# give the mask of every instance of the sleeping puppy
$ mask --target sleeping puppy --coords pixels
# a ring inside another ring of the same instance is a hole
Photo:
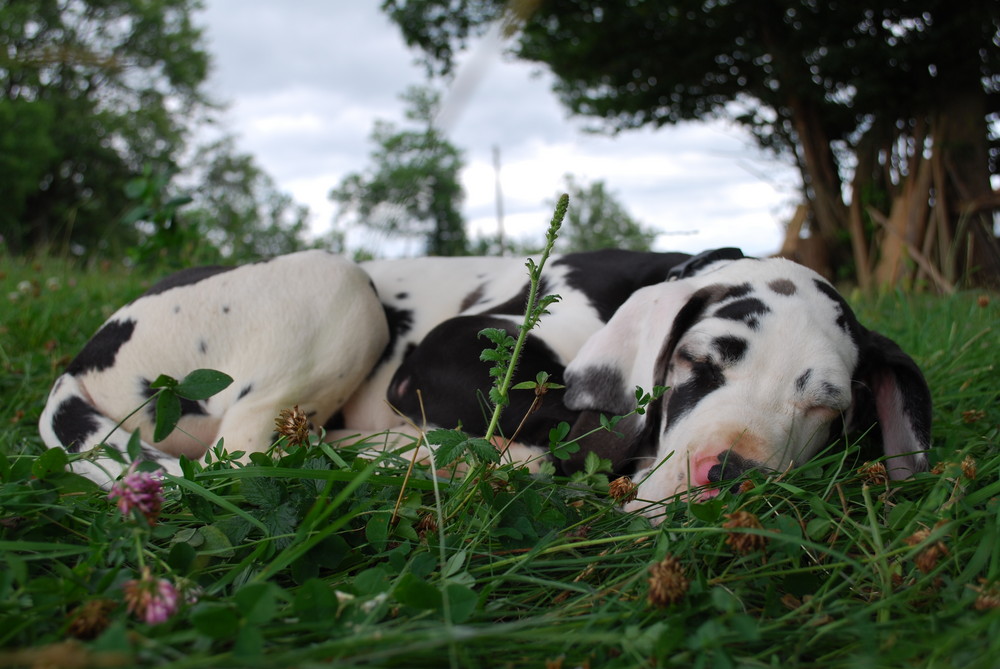
[[[583,447],[570,461],[554,461],[563,474],[581,467],[587,451],[611,459],[619,473],[635,473],[641,499],[659,501],[698,486],[712,495],[718,484],[752,468],[783,469],[815,455],[839,421],[862,431],[879,422],[890,474],[897,479],[926,468],[931,397],[918,367],[893,342],[862,327],[831,285],[809,270],[786,260],[744,260],[737,249],[720,249],[692,257],[685,254],[608,251],[554,256],[547,265],[542,292],[562,296],[528,338],[516,380],[531,380],[542,370],[567,388],[550,390],[522,423],[534,398],[532,391],[517,391],[501,422],[501,433],[519,442],[510,452],[519,460],[547,457],[548,430],[564,420]],[[262,452],[270,446],[276,413],[297,404],[336,437],[407,431],[404,425],[462,427],[471,434],[484,434],[489,407],[483,399],[493,381],[478,354],[489,344],[477,335],[483,327],[497,327],[516,337],[527,290],[523,260],[507,258],[430,258],[376,261],[359,265],[324,252],[308,251],[236,268],[197,268],[168,278],[111,317],[55,383],[41,418],[40,430],[46,445],[84,453],[103,443],[125,455],[130,431],[142,434],[142,457],[178,474],[177,455],[198,458],[221,437],[229,451]],[[206,400],[184,402],[178,430],[162,443],[151,443],[154,404],[134,413],[153,393],[149,382],[164,373],[179,379],[196,368],[217,369],[235,378],[230,388]],[[75,470],[107,486],[123,467],[99,450],[73,464]],[[635,388],[662,386],[668,389],[642,413],[625,418],[613,432],[599,429],[601,415],[625,415],[635,408]],[[404,443],[382,436],[385,447]]]
[[[748,469],[782,470],[807,460],[828,443],[832,428],[845,424],[848,430],[865,431],[878,421],[889,475],[897,480],[927,469],[926,451],[930,442],[931,400],[928,386],[914,361],[889,339],[862,326],[837,290],[813,271],[784,259],[744,259],[711,263],[689,277],[640,289],[622,305],[605,327],[590,338],[566,369],[566,406],[581,413],[570,436],[585,434],[598,424],[599,413],[623,415],[635,406],[634,387],[667,389],[642,415],[633,415],[617,425],[618,436],[603,430],[585,438],[586,448],[612,460],[621,472],[634,468],[639,499],[628,506],[634,510],[697,487],[702,497],[717,494],[719,482],[733,479]]]

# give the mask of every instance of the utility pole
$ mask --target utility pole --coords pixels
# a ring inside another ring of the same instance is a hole
[[[495,175],[495,198],[497,225],[497,236],[500,256],[505,255],[504,214],[500,167],[501,169],[500,149],[498,145],[493,145],[493,164]]]

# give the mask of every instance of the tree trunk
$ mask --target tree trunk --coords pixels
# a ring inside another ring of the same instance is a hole
[[[944,169],[945,202],[949,236],[954,242],[953,255],[958,276],[975,285],[997,287],[1000,283],[1000,246],[993,231],[993,217],[990,210],[982,210],[979,203],[991,201],[996,196],[991,187],[989,174],[985,95],[980,87],[963,95],[954,95],[943,101],[933,120],[935,153]]]

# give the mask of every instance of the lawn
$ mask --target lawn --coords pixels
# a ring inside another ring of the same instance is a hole
[[[106,493],[66,471],[62,451],[45,452],[35,426],[51,381],[106,317],[156,278],[105,263],[79,269],[59,260],[0,259],[0,667],[283,667],[356,666],[437,667],[1000,667],[1000,387],[997,368],[1000,296],[965,292],[947,298],[893,294],[876,297],[849,296],[862,322],[897,340],[922,365],[935,398],[933,472],[888,485],[865,466],[865,444],[839,440],[808,465],[780,476],[752,475],[739,494],[727,492],[704,504],[672,502],[660,527],[620,512],[609,494],[605,463],[592,459],[588,471],[566,482],[511,466],[473,466],[464,474],[440,478],[418,465],[408,477],[405,453],[367,459],[355,445],[287,445],[241,469],[221,455],[164,484],[165,500],[154,525],[136,510],[124,515]],[[147,582],[177,595],[179,608],[162,616],[136,616],[136,588]]]

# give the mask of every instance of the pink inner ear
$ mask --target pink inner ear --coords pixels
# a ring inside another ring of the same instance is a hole
[[[891,479],[900,480],[907,478],[917,471],[926,470],[925,456],[922,452],[923,445],[915,434],[905,412],[903,399],[893,374],[886,372],[875,374],[873,380],[877,414],[879,418],[884,452],[887,457],[885,464]]]

